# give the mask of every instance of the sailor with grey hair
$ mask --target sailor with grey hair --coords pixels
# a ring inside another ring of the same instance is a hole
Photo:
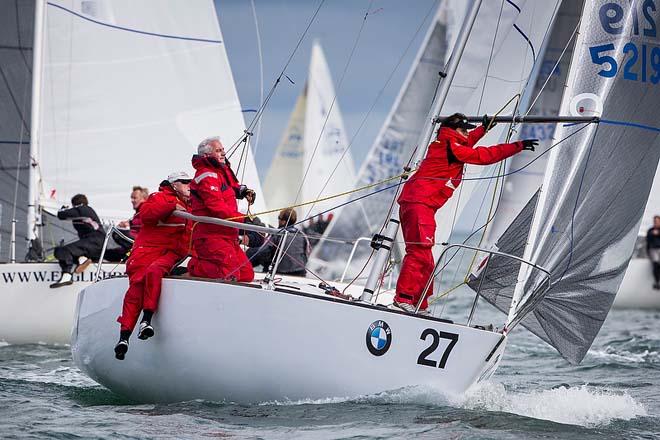
[[[211,152],[213,148],[213,144],[216,142],[222,145],[221,140],[219,136],[212,136],[214,137],[209,137],[200,142],[198,146],[198,155],[205,155]]]
[[[191,202],[192,214],[244,222],[245,215],[238,211],[237,199],[246,199],[249,204],[255,203],[256,192],[244,185],[240,184],[227,159],[224,147],[219,137],[208,137],[198,144],[198,153],[192,157],[192,164],[196,172],[191,184]],[[219,225],[200,223],[194,229],[192,238],[194,253],[188,265],[189,272],[192,276],[250,282],[254,279],[254,273],[252,267],[238,241],[239,234],[238,229]]]

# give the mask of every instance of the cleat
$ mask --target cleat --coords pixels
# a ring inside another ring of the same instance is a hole
[[[49,288],[57,288],[70,285],[74,283],[73,282],[72,274],[64,272],[61,275],[60,281],[50,284]]]
[[[92,262],[91,258],[81,257],[79,259],[79,263],[76,268],[75,267],[74,273],[78,274],[84,272],[87,268]]]
[[[128,344],[129,346],[128,340],[122,339],[120,339],[118,343],[116,345],[114,349],[116,359],[120,360],[124,360],[125,358],[125,354],[127,353],[128,349]]]
[[[155,332],[153,327],[150,323],[146,321],[142,321],[140,324],[139,328],[138,339],[145,340],[149,338],[154,336]]]

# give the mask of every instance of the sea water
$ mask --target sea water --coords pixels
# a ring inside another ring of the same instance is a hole
[[[354,439],[420,438],[547,439],[660,438],[660,311],[629,311],[613,310],[581,365],[571,366],[551,347],[520,327],[512,332],[504,357],[495,375],[463,395],[449,395],[434,387],[411,387],[351,398],[338,397],[316,400],[262,402],[254,405],[239,405],[228,402],[191,401],[172,404],[137,404],[113,393],[89,379],[74,366],[68,346],[0,344],[0,439],[19,438],[123,438]],[[475,294],[469,289],[457,289],[434,304],[434,313],[464,324]],[[462,279],[469,258],[456,259],[445,271],[437,293],[445,291]],[[474,323],[502,325],[506,317],[482,301],[479,305]],[[353,374],[347,366],[333,373],[339,376]]]
[[[353,398],[266,402],[253,405],[238,405],[227,402],[192,401],[173,404],[136,404],[110,392],[80,373],[73,363],[68,346],[24,345],[0,345],[0,438],[233,438],[242,439],[411,438],[567,438],[656,438],[660,433],[660,312],[613,310],[592,348],[579,366],[570,366],[550,347],[522,329],[513,332],[501,365],[493,378],[462,395],[446,395],[443,390],[429,387],[413,387]],[[472,304],[468,294],[448,299],[444,313],[464,311]],[[482,319],[499,318],[487,305],[480,305]],[[348,367],[335,375],[352,374]]]

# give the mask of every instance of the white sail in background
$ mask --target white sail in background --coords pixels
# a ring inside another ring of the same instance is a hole
[[[543,154],[556,140],[554,134],[556,127],[555,123],[524,124],[518,128],[517,139],[539,139],[539,145],[536,150],[534,159],[527,154],[514,155],[507,162],[507,173],[513,173],[504,178],[504,186],[497,207],[496,215],[488,226],[488,237],[494,241],[501,235],[515,217],[524,207],[542,183],[549,154]],[[535,102],[527,102],[526,105],[533,105],[528,115],[558,116],[576,37],[571,38],[579,20],[583,4],[582,0],[562,1],[549,37],[543,50],[544,54],[534,88],[527,98],[533,100],[538,96]]]
[[[585,4],[568,82],[562,105],[562,114],[601,115],[601,123],[584,128],[552,151],[524,257],[552,272],[549,285],[545,283],[542,276],[523,267],[515,291],[510,320],[522,319],[522,325],[555,347],[569,362],[578,362],[583,358],[606,317],[630,260],[642,217],[660,158],[660,129],[657,116],[657,104],[660,100],[660,65],[646,61],[660,57],[655,33],[660,19],[660,11],[637,2],[597,0]],[[560,126],[556,137],[561,139],[580,128]]]
[[[264,180],[264,196],[272,208],[291,206],[295,201],[298,190],[298,182],[302,181],[304,173],[304,160],[305,152],[303,134],[304,136],[305,119],[307,104],[307,86],[297,99],[285,131],[275,152],[274,157]],[[277,214],[269,216],[273,224],[272,218],[277,216]]]
[[[303,202],[307,202],[346,191],[351,189],[355,178],[355,170],[350,152],[346,152],[348,141],[332,79],[321,45],[316,40],[313,45],[307,81],[303,91],[299,97],[286,129],[276,151],[265,181],[265,193],[271,209],[282,208]],[[298,208],[299,218],[317,214],[342,203],[347,197],[340,197]]]
[[[213,0],[185,2],[170,0],[52,0],[47,3],[45,19],[43,77],[41,92],[40,139],[38,147],[38,159],[43,191],[41,203],[58,206],[65,203],[76,193],[85,193],[101,217],[120,219],[132,215],[126,198],[132,185],[139,184],[154,189],[171,170],[191,170],[190,160],[199,141],[209,136],[219,135],[227,149],[242,136],[245,127]],[[244,182],[260,194],[261,190],[253,158],[248,150],[247,169],[236,172]],[[264,197],[257,197],[256,211],[264,209]],[[237,164],[239,153],[231,159]]]
[[[444,8],[439,8],[430,25],[428,31],[386,120],[365,159],[358,174],[356,187],[370,185],[401,173],[412,153],[424,124],[428,123],[427,119],[436,86],[438,82],[438,74],[444,67],[447,48],[448,23],[447,12]],[[344,207],[333,219],[325,233],[335,239],[343,239],[349,242],[364,236],[370,236],[379,229],[387,215],[397,190],[396,187],[354,202]],[[320,241],[312,253],[313,260],[323,261],[315,269],[319,271],[328,267],[327,262],[340,262],[334,272],[342,270],[351,251],[352,245],[331,241]],[[364,260],[372,249],[366,245],[356,249],[355,261]],[[371,192],[396,183],[391,181],[365,191]],[[366,192],[359,192],[352,195],[353,200]],[[459,23],[462,21],[462,16],[454,20]]]
[[[459,64],[456,76],[442,110],[443,116],[458,112],[466,114],[494,114],[501,110],[506,114],[513,113],[516,104],[510,104],[505,110],[501,109],[514,95],[523,93],[526,86],[535,82],[533,68],[562,0],[517,0],[501,2],[483,2]],[[495,174],[500,165],[482,166],[467,165],[463,182],[453,196],[436,214],[436,243],[448,242],[454,229],[472,229],[472,222],[466,226],[454,224],[470,200],[475,189],[481,185],[479,180]],[[506,124],[498,124],[477,145],[491,145],[506,141]],[[491,195],[487,193],[483,196],[490,199]],[[434,249],[438,254],[442,249]]]

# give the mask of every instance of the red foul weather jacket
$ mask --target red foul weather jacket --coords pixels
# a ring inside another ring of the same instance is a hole
[[[141,204],[137,216],[141,223],[141,228],[135,240],[133,247],[133,255],[138,248],[156,248],[171,251],[183,257],[187,255],[190,232],[190,226],[186,220],[172,215],[177,205],[187,206],[185,202],[179,198],[176,192],[168,184],[161,184],[159,191],[151,194],[146,201]]]
[[[401,194],[398,200],[399,204],[406,203],[422,203],[434,209],[439,209],[452,195],[455,189],[460,185],[465,164],[489,165],[505,159],[521,151],[523,147],[522,141],[506,144],[501,144],[489,147],[473,147],[485,134],[485,127],[478,127],[470,132],[467,137],[450,128],[440,128],[437,139],[429,145],[427,155],[414,175],[405,183]]]
[[[192,164],[196,171],[195,176],[190,185],[191,197],[191,211],[193,215],[214,217],[224,219],[231,219],[238,222],[243,222],[243,214],[238,211],[236,193],[239,187],[239,183],[228,162],[223,164],[213,158],[206,156],[193,155]],[[193,235],[195,239],[213,237],[237,240],[239,234],[237,229],[223,226],[204,223],[198,223],[195,227]]]

